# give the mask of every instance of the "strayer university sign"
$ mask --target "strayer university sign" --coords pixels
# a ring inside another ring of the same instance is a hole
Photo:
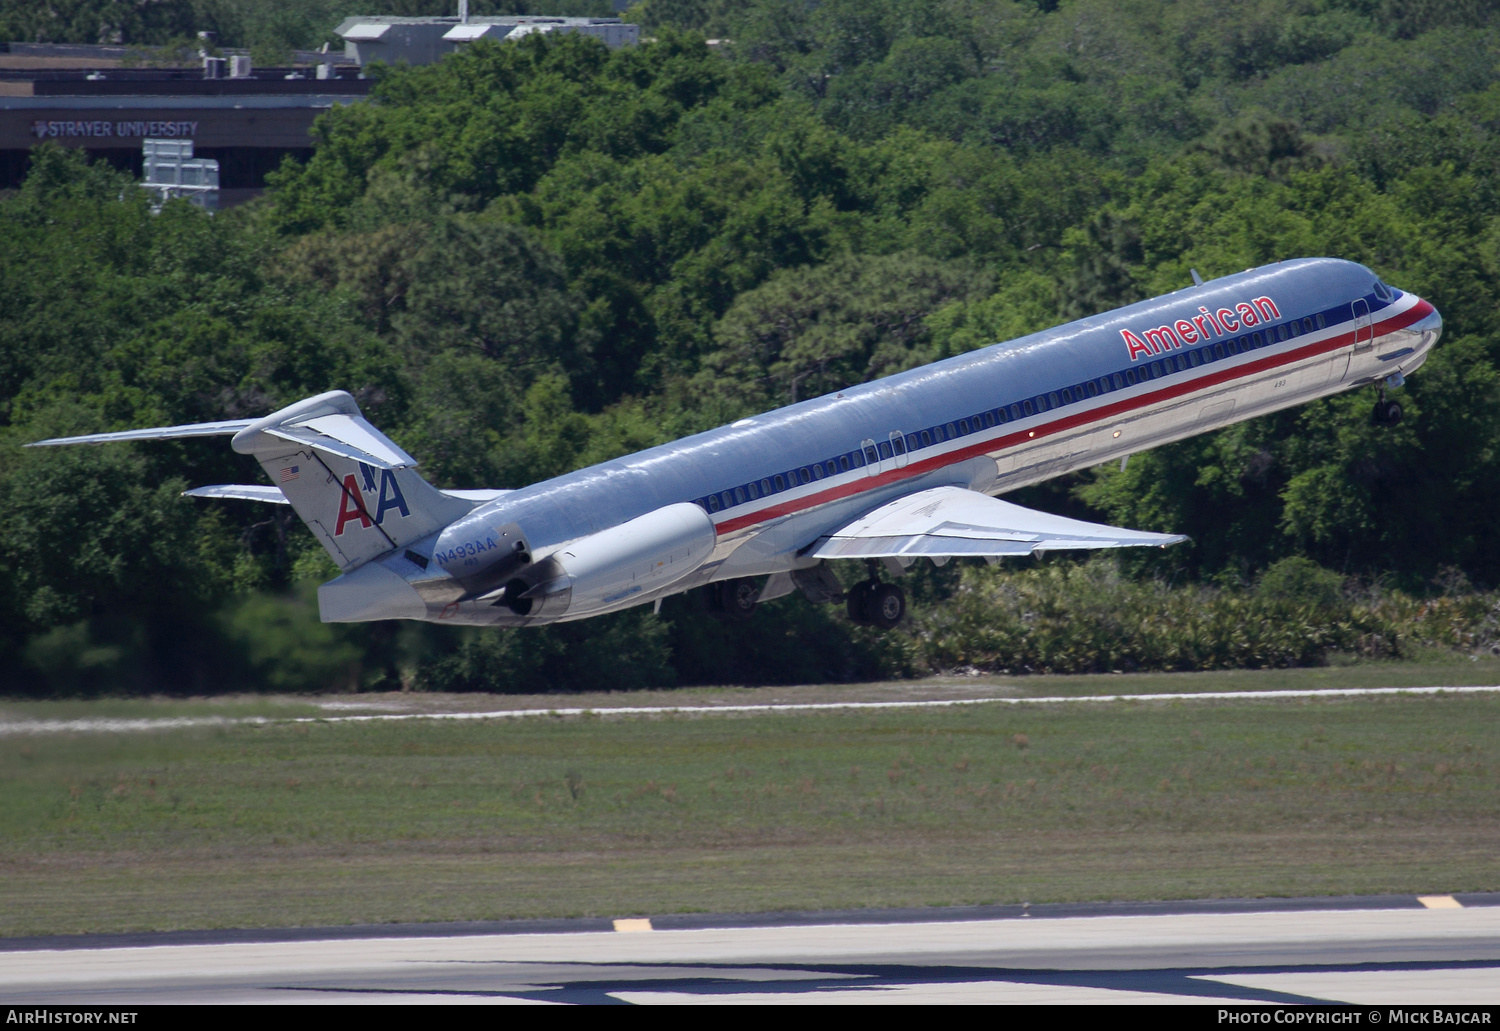
[[[91,150],[125,148],[138,149],[145,138],[192,140],[200,148],[265,148],[283,150],[312,147],[310,131],[314,119],[331,105],[325,100],[321,104],[273,98],[274,104],[203,105],[183,106],[170,111],[112,110],[102,105],[93,109],[35,105],[8,107],[0,97],[0,150],[26,150],[44,141]]]
[[[97,120],[35,120],[32,125],[32,134],[39,139],[54,139],[62,137],[175,138],[194,138],[197,134],[199,121],[177,120],[135,120],[119,121]]]

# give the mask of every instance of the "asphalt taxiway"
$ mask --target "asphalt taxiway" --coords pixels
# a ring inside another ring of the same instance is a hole
[[[0,1005],[122,1005],[176,1003],[585,1003],[626,1004],[955,1002],[1252,1004],[1481,1005],[1500,1003],[1500,899],[1492,896],[1234,901],[1116,907],[1052,907],[736,917],[681,917],[491,925],[257,931],[0,941]]]

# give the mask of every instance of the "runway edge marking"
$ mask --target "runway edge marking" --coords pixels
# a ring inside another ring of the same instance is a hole
[[[1417,900],[1425,909],[1460,909],[1465,907],[1453,895],[1433,895],[1431,896],[1417,896]]]

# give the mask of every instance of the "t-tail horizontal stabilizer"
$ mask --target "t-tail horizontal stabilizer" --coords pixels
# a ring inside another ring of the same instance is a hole
[[[819,539],[807,554],[828,559],[900,557],[952,557],[1025,555],[1047,551],[1169,545],[1186,540],[1186,536],[1143,532],[1080,521],[1034,511],[955,485],[924,490],[876,508],[855,521]]]
[[[236,436],[231,446],[242,453],[251,453],[242,443],[260,433],[308,446],[383,469],[415,467],[418,462],[363,418],[353,398],[344,391],[334,391],[305,400],[264,418],[189,424],[48,439],[25,445],[31,447],[59,445],[176,439],[222,435]]]
[[[173,439],[226,435],[232,435],[253,424],[254,420],[231,420],[224,421],[101,433],[43,440],[24,445],[28,447]]]
[[[184,491],[182,496],[221,499],[230,499],[245,500],[284,505],[291,503],[278,487],[270,486],[231,484],[200,487]]]
[[[343,571],[350,571],[377,556],[423,539],[474,509],[478,497],[449,495],[431,486],[414,471],[417,461],[363,418],[351,394],[334,391],[298,402],[262,419],[205,423],[45,440],[31,446],[168,439],[233,434],[231,446],[239,453],[255,456],[274,486],[220,485],[188,491],[191,496],[240,499],[291,504]]]
[[[204,498],[245,500],[282,505],[291,504],[279,487],[239,484],[223,484],[198,487],[183,492],[183,496]],[[503,489],[443,489],[442,494],[465,501],[475,506],[493,500],[512,491]]]

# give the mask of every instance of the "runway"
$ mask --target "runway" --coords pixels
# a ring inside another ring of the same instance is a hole
[[[958,919],[865,917],[799,918],[758,925],[755,917],[723,920],[724,926],[690,926],[694,917],[553,923],[567,929],[435,934],[316,932],[234,932],[205,932],[190,944],[162,935],[107,939],[96,948],[81,940],[0,943],[0,1003],[7,1005],[137,1005],[171,1003],[455,1003],[459,1004],[976,1003],[1491,1005],[1500,1000],[1500,898],[1446,896],[1416,899],[1283,902],[1265,911],[1251,911],[1252,904],[1186,904],[1187,911],[1068,916],[1062,907]]]
[[[148,718],[96,718],[65,720],[0,720],[0,735],[156,731],[241,725],[375,723],[429,720],[454,721],[481,721],[544,717],[728,716],[750,714],[799,714],[823,711],[869,711],[999,705],[1019,706],[1165,702],[1288,701],[1365,697],[1463,695],[1500,693],[1500,685],[1445,687],[1334,688],[1044,696],[1001,696],[922,700],[651,706],[614,706],[589,708],[543,707],[482,711],[443,711],[285,717],[251,716],[244,717],[204,716]]]

